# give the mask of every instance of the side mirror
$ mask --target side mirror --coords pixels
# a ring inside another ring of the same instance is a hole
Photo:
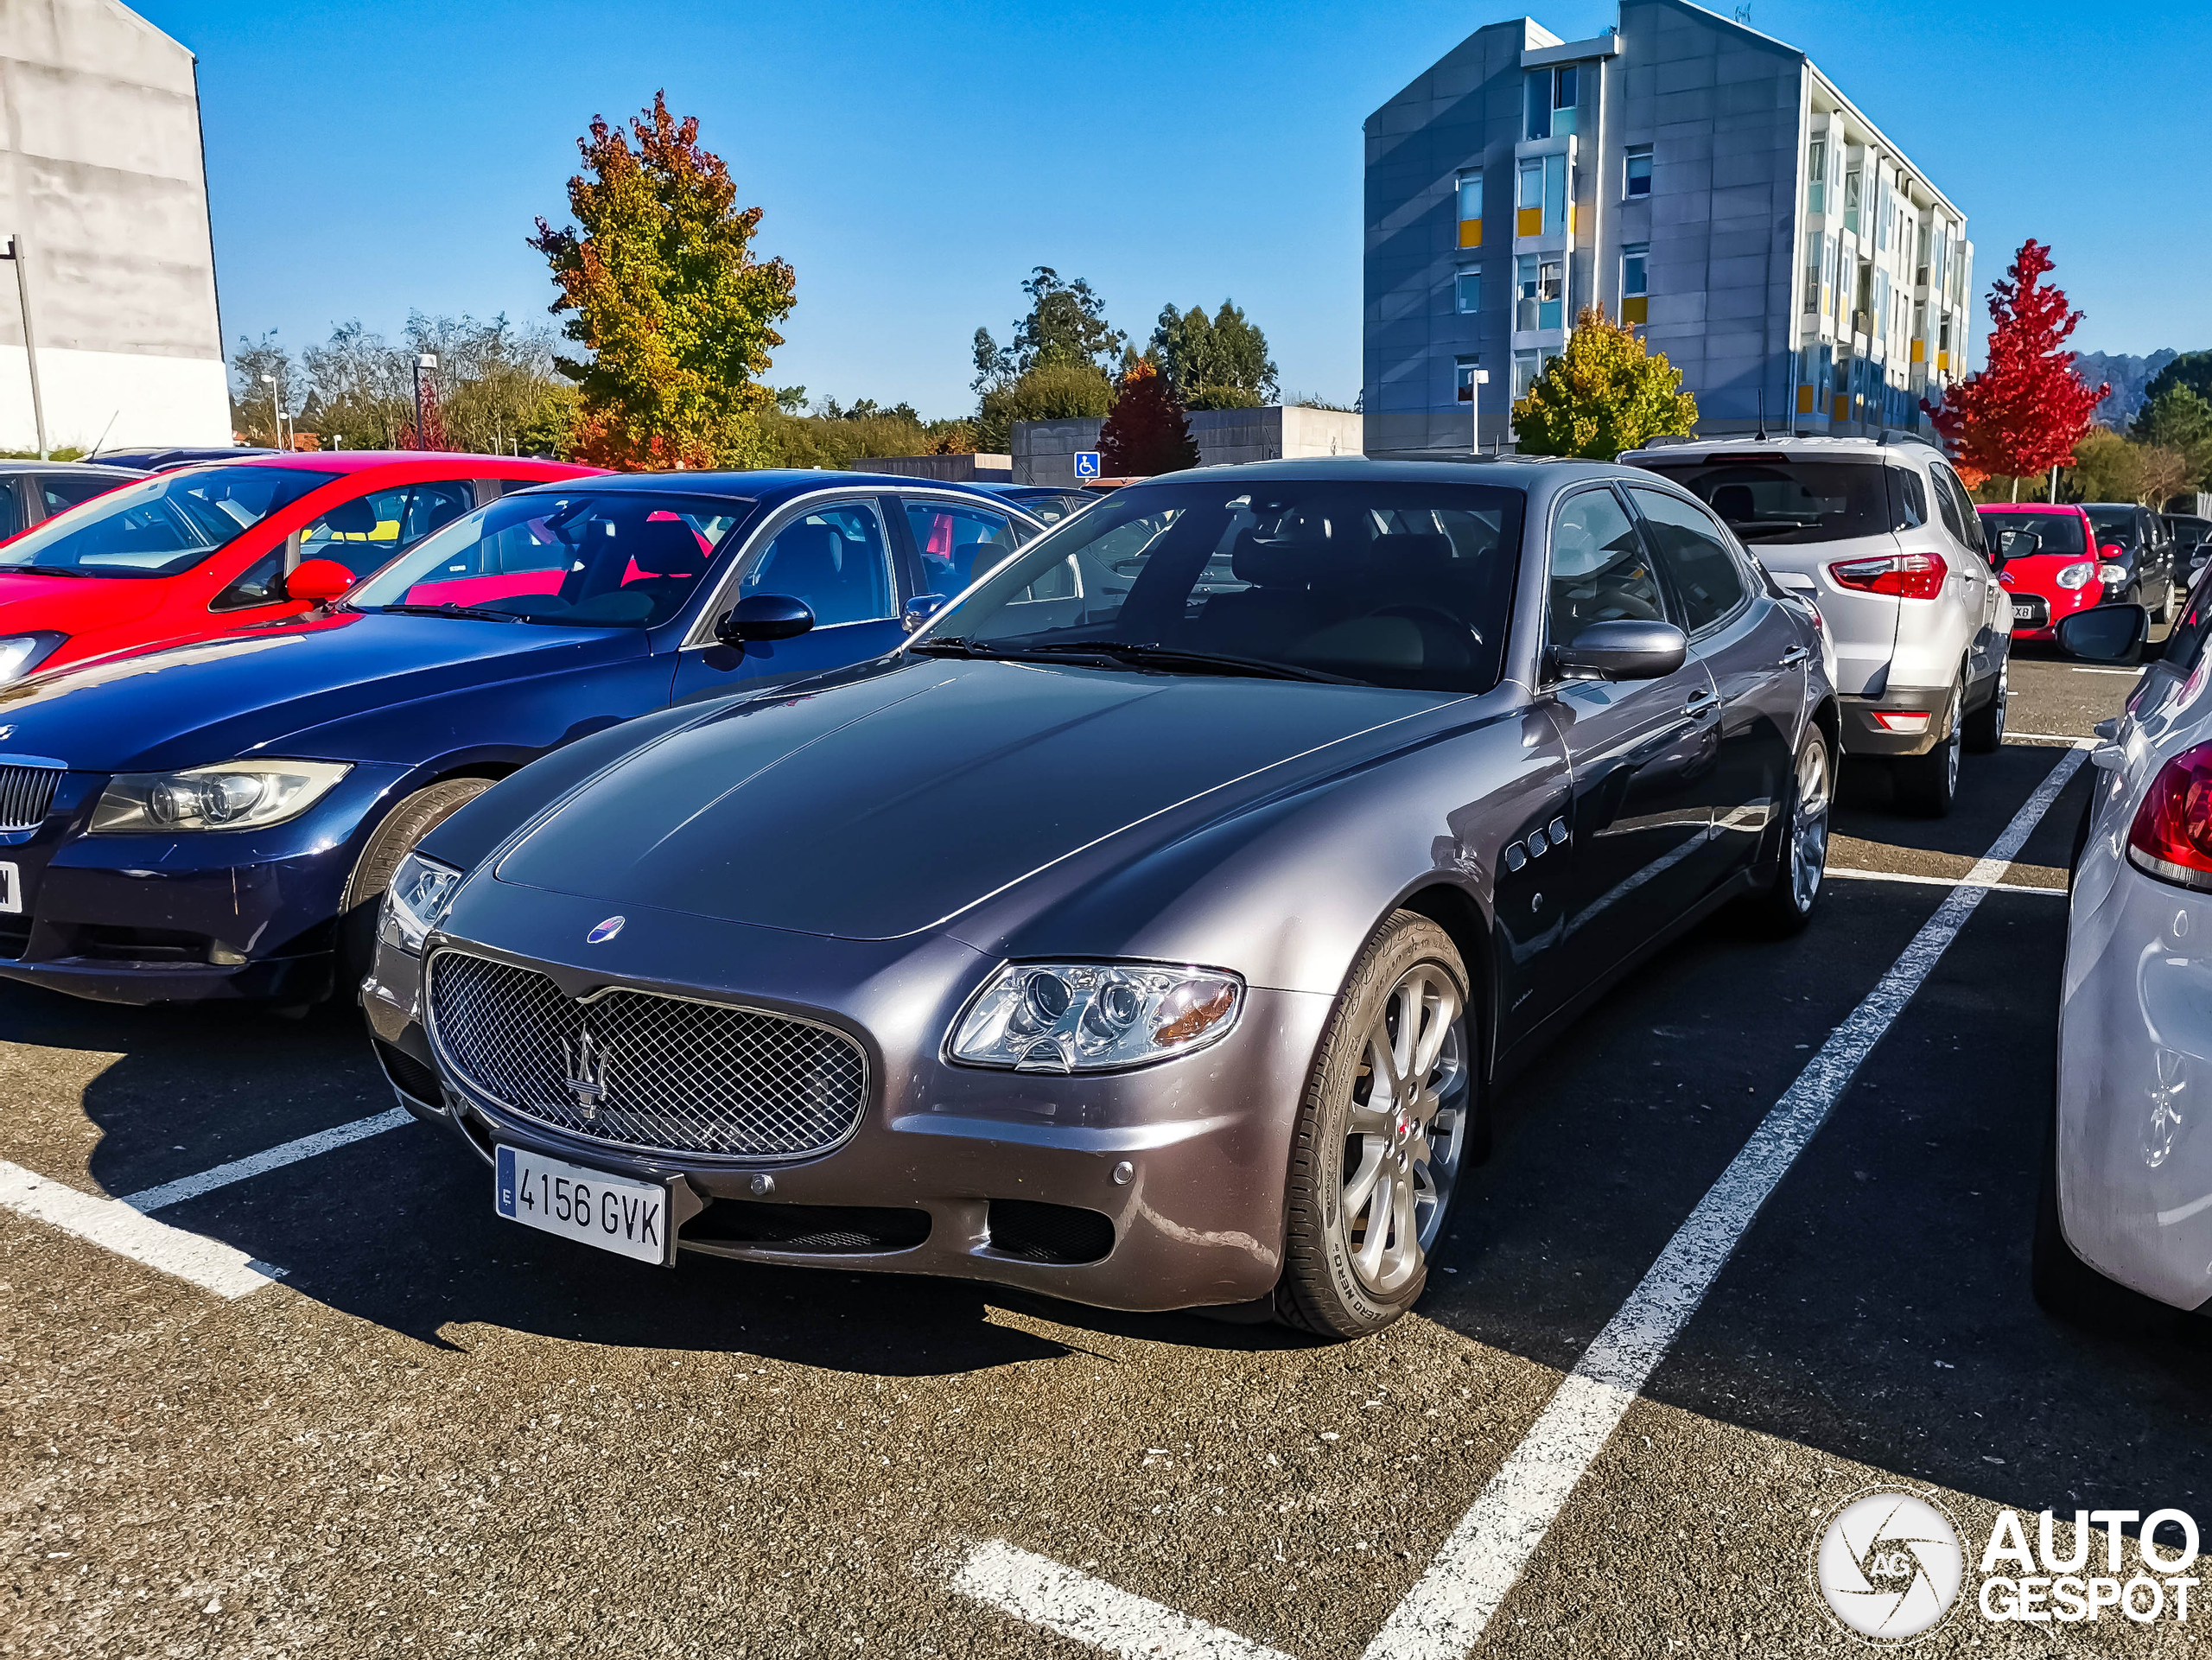
[[[2099,549],[2100,558],[2107,561],[2116,561],[2125,558],[2126,552],[2126,547],[2117,543],[2107,543]]]
[[[2100,606],[2074,614],[2059,622],[2055,635],[2060,648],[2071,656],[2096,663],[2130,664],[2136,661],[2148,634],[2149,619],[2147,609],[2140,605],[2117,604]]]
[[[332,559],[316,558],[303,561],[282,578],[282,596],[291,601],[325,603],[338,599],[359,581],[346,566]]]
[[[948,596],[937,594],[924,594],[916,595],[906,602],[901,618],[902,628],[910,634],[918,631],[948,604]]]
[[[811,630],[816,621],[812,609],[801,599],[786,595],[758,595],[745,598],[717,620],[715,630],[717,639],[734,646],[750,641],[773,641],[798,637]]]
[[[1688,639],[1681,630],[1668,623],[1625,620],[1590,623],[1570,641],[1551,650],[1551,665],[1561,677],[1622,681],[1662,678],[1679,670],[1686,658]]]

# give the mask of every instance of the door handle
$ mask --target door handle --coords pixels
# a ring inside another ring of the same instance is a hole
[[[1699,718],[1719,709],[1720,700],[1717,693],[1710,690],[1701,690],[1692,695],[1683,705],[1683,713],[1694,718]]]
[[[1783,654],[1779,660],[1779,667],[1789,668],[1801,665],[1810,660],[1811,652],[1809,647],[1801,645],[1793,647]]]

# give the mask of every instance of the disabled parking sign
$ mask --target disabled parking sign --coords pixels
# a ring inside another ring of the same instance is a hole
[[[1075,452],[1074,456],[1074,476],[1078,480],[1096,480],[1101,476],[1099,452]]]

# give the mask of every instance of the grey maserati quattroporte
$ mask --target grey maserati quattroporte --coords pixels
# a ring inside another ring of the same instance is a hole
[[[1491,1090],[1611,978],[1718,906],[1740,900],[1782,931],[1803,925],[1823,877],[1837,717],[1817,610],[1779,589],[1697,499],[1654,474],[1607,464],[1503,459],[1461,464],[1292,461],[1187,472],[1124,488],[1012,554],[954,600],[917,600],[902,647],[856,668],[667,710],[582,740],[503,781],[432,831],[392,880],[364,1002],[387,1074],[404,1100],[485,1160],[499,1216],[656,1264],[678,1255],[968,1276],[1128,1310],[1233,1305],[1332,1337],[1377,1331],[1415,1301],[1464,1170],[1486,1153]],[[798,600],[753,593],[719,634],[765,653],[813,622]]]

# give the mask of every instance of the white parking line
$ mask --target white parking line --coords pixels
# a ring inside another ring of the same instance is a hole
[[[2098,667],[2069,665],[2065,666],[2074,672],[2105,675],[2123,675],[2133,677],[2139,676],[2140,671],[2136,669]]]
[[[15,1165],[0,1161],[0,1205],[141,1263],[192,1283],[226,1299],[240,1298],[273,1283],[285,1270],[255,1260],[228,1244],[155,1220],[124,1201],[86,1193]]]
[[[1105,1583],[1091,1576],[1000,1541],[988,1541],[972,1548],[952,1578],[955,1588],[1029,1623],[1128,1660],[1287,1660],[1279,1652]]]
[[[2016,732],[2008,730],[2004,736],[2004,742],[2028,745],[2043,745],[2056,744],[2085,749],[2094,748],[2098,741],[2094,738],[2085,738],[2066,735]]]
[[[1670,1241],[1637,1288],[1580,1360],[1535,1424],[1482,1492],[1367,1650],[1364,1660],[1455,1660],[1477,1644],[1580,1479],[1699,1306],[1759,1211],[1825,1121],[1865,1059],[1897,1017],[2083,760],[2077,748],[2063,755],[1965,880],[1956,886],[1875,987],[1830,1037]]]
[[[1953,888],[1970,885],[1972,878],[1952,878],[1911,873],[1882,871],[1859,868],[1828,866],[1824,873],[1827,877],[1859,881],[1869,881]],[[2065,887],[2000,882],[1982,884],[1995,892],[2065,898],[2068,891]]]
[[[219,1188],[412,1123],[414,1117],[404,1108],[396,1107],[382,1113],[329,1129],[209,1169],[123,1197],[120,1201],[144,1213],[180,1203]]]

